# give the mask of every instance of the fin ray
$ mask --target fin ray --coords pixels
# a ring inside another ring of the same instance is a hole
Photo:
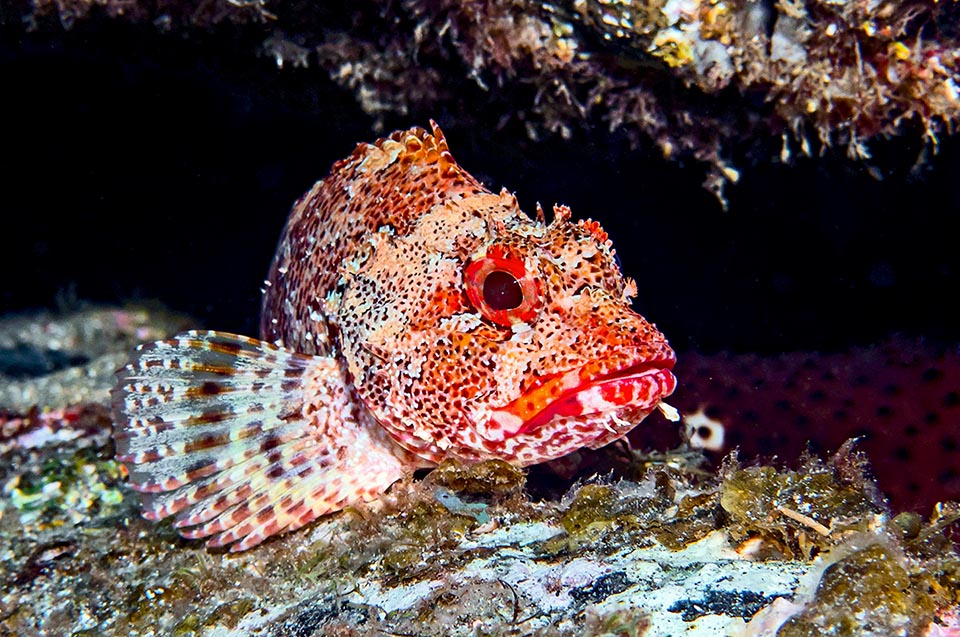
[[[209,546],[232,545],[231,550],[245,550],[286,529],[298,528],[321,515],[375,497],[418,461],[394,443],[361,404],[335,357],[303,355],[265,342],[225,333],[193,331],[139,348],[137,357],[118,372],[118,385],[114,392],[117,458],[129,466],[131,487],[143,494],[143,516],[154,521],[175,515],[175,525],[185,538],[206,538]]]

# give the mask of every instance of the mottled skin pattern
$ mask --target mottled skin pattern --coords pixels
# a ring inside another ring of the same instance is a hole
[[[148,346],[121,372],[116,397],[118,457],[131,466],[131,483],[145,494],[144,515],[155,520],[173,514],[186,537],[211,537],[209,544],[243,550],[280,531],[296,529],[317,516],[378,495],[407,471],[452,457],[467,461],[497,458],[522,466],[556,458],[581,447],[597,448],[625,435],[675,389],[674,355],[661,334],[630,307],[637,286],[621,275],[606,233],[593,221],[571,222],[569,209],[556,206],[549,224],[540,209],[535,220],[522,213],[511,193],[490,193],[455,163],[438,128],[412,129],[357,148],[295,205],[283,234],[264,290],[261,341],[215,332],[195,332]]]
[[[405,236],[419,217],[434,206],[459,197],[487,194],[486,190],[453,160],[442,137],[435,138],[417,129],[393,135],[374,144],[360,144],[351,156],[335,163],[326,179],[319,182],[295,204],[282,234],[264,291],[261,319],[261,337],[268,341],[281,341],[288,347],[307,354],[329,354],[335,345],[330,339],[330,328],[336,329],[336,309],[327,305],[327,295],[342,285],[345,273],[358,268],[372,248],[371,239],[381,228],[390,227],[396,236]]]
[[[434,463],[451,454],[469,460],[499,457],[530,465],[586,445],[601,446],[625,433],[616,426],[605,429],[610,416],[559,418],[528,433],[507,437],[483,434],[492,406],[505,406],[534,384],[563,371],[584,370],[581,382],[638,364],[672,361],[673,356],[661,335],[628,305],[636,287],[619,273],[607,236],[594,222],[569,223],[569,211],[558,207],[553,224],[531,222],[509,193],[491,194],[455,163],[441,134],[417,130],[396,134],[374,146],[362,145],[297,204],[285,230],[264,294],[262,336],[302,352],[330,353],[325,347],[339,335],[347,365],[362,400],[403,446]],[[529,321],[506,326],[492,324],[469,302],[463,280],[466,265],[496,247],[508,251],[524,264],[529,276],[541,284],[538,313]],[[657,403],[645,401],[642,409],[628,409],[619,416],[636,423]],[[664,375],[653,392],[661,396],[672,391],[672,376]]]

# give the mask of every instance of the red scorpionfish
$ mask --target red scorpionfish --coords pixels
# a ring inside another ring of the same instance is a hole
[[[207,544],[244,551],[276,533],[294,530],[324,514],[375,498],[408,472],[453,458],[468,462],[499,458],[520,467],[557,458],[582,447],[598,448],[622,437],[654,409],[671,410],[660,402],[675,390],[674,354],[660,331],[630,308],[636,284],[621,274],[606,233],[593,220],[571,222],[569,208],[556,205],[550,224],[539,207],[535,221],[521,211],[512,193],[491,193],[455,162],[437,125],[429,132],[417,127],[359,147],[295,204],[279,243],[263,296],[260,340],[214,331],[193,331],[141,347],[132,362],[119,371],[114,397],[117,458],[128,466],[132,487],[143,494],[143,516],[152,521],[175,515],[175,525],[185,538],[208,538]]]

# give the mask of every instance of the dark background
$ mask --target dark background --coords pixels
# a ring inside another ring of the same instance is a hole
[[[116,303],[153,299],[196,317],[201,326],[255,335],[261,284],[290,204],[356,144],[378,137],[351,95],[333,85],[319,68],[282,69],[240,37],[162,35],[148,27],[89,22],[71,29],[29,33],[6,26],[0,33],[0,101],[2,112],[0,314],[56,305],[61,298]],[[802,348],[828,350],[869,343],[894,333],[955,343],[957,318],[950,308],[957,293],[960,196],[960,156],[956,139],[942,139],[940,151],[922,170],[911,170],[922,148],[915,134],[872,145],[874,178],[865,164],[847,161],[842,151],[784,166],[776,161],[780,143],[745,145],[733,159],[742,172],[739,185],[728,188],[728,213],[702,188],[703,166],[664,161],[655,149],[634,149],[599,121],[568,140],[556,138],[534,143],[515,131],[461,124],[457,112],[442,111],[387,119],[385,132],[438,119],[459,162],[492,188],[509,187],[531,213],[536,201],[568,203],[576,216],[598,218],[612,236],[626,272],[639,282],[638,310],[659,325],[678,349],[776,351]]]

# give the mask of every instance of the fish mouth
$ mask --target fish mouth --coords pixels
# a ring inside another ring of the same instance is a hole
[[[673,392],[676,386],[676,378],[671,372],[676,360],[671,351],[669,356],[648,360],[636,361],[614,370],[604,372],[591,365],[540,379],[517,399],[492,412],[482,434],[489,440],[502,440],[531,431],[559,417],[584,417],[630,409],[644,416],[655,409],[659,403]]]

